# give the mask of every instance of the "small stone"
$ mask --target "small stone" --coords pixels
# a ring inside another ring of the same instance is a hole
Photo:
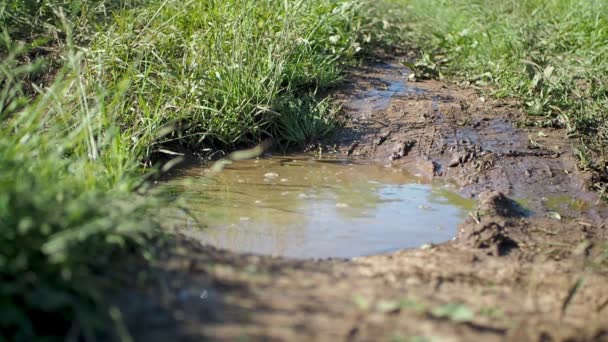
[[[454,156],[450,161],[448,164],[449,167],[455,167],[459,165],[460,165],[461,161],[459,156]]]

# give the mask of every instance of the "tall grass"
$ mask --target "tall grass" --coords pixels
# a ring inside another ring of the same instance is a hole
[[[443,63],[443,73],[468,80],[471,84],[494,87],[496,96],[509,96],[521,99],[522,105],[532,117],[531,121],[541,126],[554,125],[566,127],[570,136],[577,138],[581,144],[575,148],[583,167],[593,168],[601,174],[596,185],[601,192],[608,178],[608,84],[608,2],[599,0],[525,0],[519,1],[501,0],[497,1],[483,0],[386,0],[394,8],[401,8],[401,20],[407,24],[403,36],[421,49],[436,62]]]
[[[331,86],[339,81],[343,64],[353,63],[353,58],[365,42],[365,33],[372,30],[361,15],[360,5],[350,1],[313,0],[309,1],[239,0],[219,1],[211,0],[189,1],[166,0],[142,9],[122,12],[116,16],[116,25],[96,36],[89,51],[89,59],[95,64],[94,71],[111,89],[128,74],[132,82],[120,120],[121,125],[145,139],[152,153],[155,145],[175,139],[188,148],[197,150],[204,146],[228,147],[256,141],[272,132],[277,140],[302,143],[325,133],[326,127],[311,131],[300,138],[281,128],[282,117],[290,115],[316,122],[315,127],[332,120],[322,117],[333,112],[328,108],[325,113],[310,114],[307,106],[294,111],[292,100],[288,110],[284,110],[285,97],[312,97],[310,90]],[[158,125],[172,125],[177,130],[164,141],[151,141],[145,126],[160,118]]]
[[[0,64],[0,195],[0,339],[29,341],[35,338],[92,337],[99,331],[112,331],[110,309],[100,298],[99,282],[108,279],[102,276],[110,261],[126,248],[141,246],[144,237],[157,227],[148,210],[158,205],[158,199],[142,197],[134,191],[142,186],[137,177],[137,164],[113,118],[114,108],[105,102],[102,93],[88,91],[95,88],[94,80],[85,79],[80,68],[81,57],[71,52],[66,54],[67,62],[51,87],[34,96],[24,90],[21,76],[35,72],[36,65],[21,65],[15,60],[23,51],[6,38],[2,43],[10,53]]]

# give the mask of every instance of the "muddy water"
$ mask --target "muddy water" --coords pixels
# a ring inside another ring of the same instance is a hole
[[[206,227],[202,229],[194,224],[195,220],[185,217],[188,235],[205,243],[233,251],[301,258],[353,257],[380,253],[432,243],[440,243],[454,238],[457,226],[475,203],[455,193],[450,183],[425,183],[422,178],[399,169],[379,165],[332,159],[317,160],[313,158],[300,156],[263,159],[235,162],[216,175],[210,176],[204,166],[184,169],[173,183],[186,199],[188,208]]]

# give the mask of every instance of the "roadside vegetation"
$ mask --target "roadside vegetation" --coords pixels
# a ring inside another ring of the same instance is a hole
[[[574,148],[582,167],[597,171],[593,186],[606,196],[608,180],[608,43],[608,2],[600,0],[524,0],[520,1],[460,0],[385,0],[386,12],[398,19],[406,42],[420,50],[422,56],[417,63],[418,73],[424,76],[445,76],[458,79],[473,85],[492,89],[494,96],[518,98],[531,117],[526,124],[542,127],[555,126],[567,128],[568,135],[580,141]]]
[[[230,149],[256,143],[271,136],[280,147],[301,145],[330,132],[336,124],[336,107],[315,95],[318,90],[338,84],[344,67],[353,64],[371,43],[382,24],[364,15],[364,5],[346,0],[279,1],[263,0],[197,1],[11,0],[0,3],[1,36],[0,58],[0,340],[29,340],[46,337],[60,339],[129,338],[120,325],[120,313],[106,304],[101,290],[112,286],[111,265],[125,255],[146,255],[149,238],[164,234],[153,212],[168,202],[162,194],[152,194],[145,184],[150,175],[173,164],[155,165],[154,160],[169,160],[182,150]]]

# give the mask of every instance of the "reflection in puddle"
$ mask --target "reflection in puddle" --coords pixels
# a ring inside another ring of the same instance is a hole
[[[457,195],[449,184],[423,184],[420,179],[401,170],[368,164],[355,164],[338,160],[320,160],[292,158],[274,158],[236,162],[217,175],[207,178],[203,167],[182,170],[179,178],[171,183],[186,198],[189,208],[207,227],[203,229],[191,225],[187,233],[205,243],[235,251],[303,258],[350,257],[380,253],[410,247],[418,247],[426,243],[439,243],[452,239],[456,233],[456,227],[475,203]]]

